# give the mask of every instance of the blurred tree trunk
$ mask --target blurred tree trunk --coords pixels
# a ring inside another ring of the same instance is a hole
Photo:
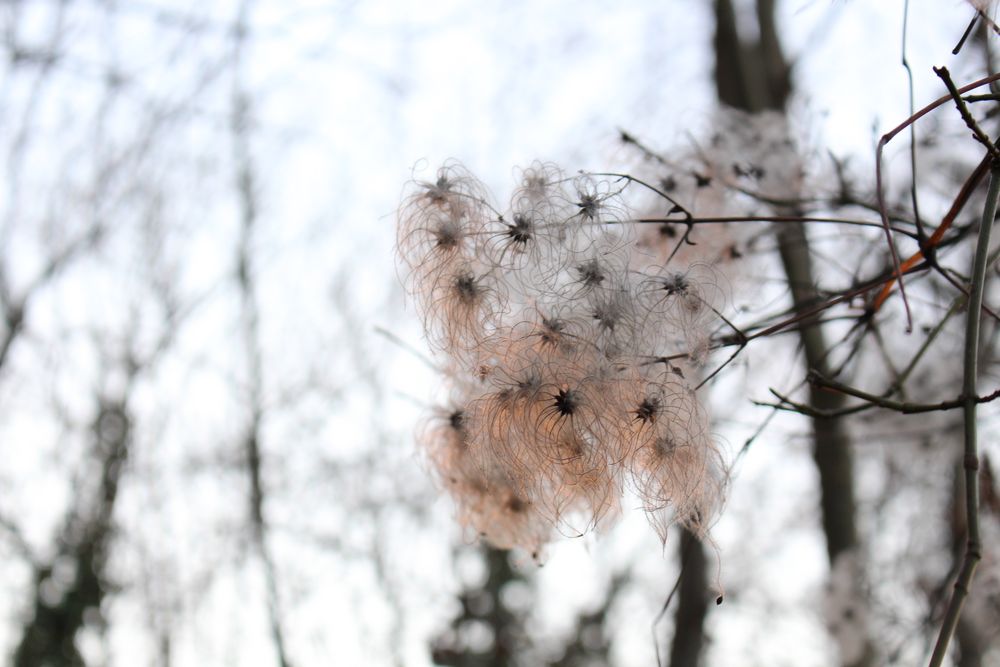
[[[609,664],[611,644],[606,628],[607,614],[619,591],[627,581],[627,574],[613,576],[605,598],[595,610],[578,614],[571,633],[561,647],[561,657],[549,657],[532,645],[532,639],[526,630],[527,616],[524,607],[512,608],[504,601],[504,589],[511,584],[530,585],[529,581],[510,565],[509,552],[484,545],[480,550],[487,572],[486,581],[480,586],[468,587],[458,596],[462,611],[449,628],[434,640],[431,656],[434,664],[451,667],[509,667],[516,665],[547,667],[578,667]],[[483,625],[490,629],[493,639],[492,643],[479,641],[475,627]]]
[[[524,581],[523,577],[510,566],[507,551],[483,545],[481,552],[487,572],[487,578],[481,587],[467,588],[459,596],[462,612],[452,623],[451,628],[436,639],[432,648],[432,659],[435,664],[453,667],[505,667],[514,664],[514,658],[524,647],[524,620],[522,615],[508,609],[502,601],[502,589],[511,582]],[[484,624],[493,632],[492,645],[484,646],[471,644],[467,641],[473,627],[478,623]]]
[[[35,563],[33,614],[24,627],[13,658],[13,667],[82,667],[85,663],[76,645],[77,634],[88,623],[101,622],[101,605],[108,590],[107,569],[113,532],[113,517],[120,481],[129,451],[131,420],[126,403],[102,400],[92,425],[91,472],[85,472],[76,492],[76,497],[58,540],[58,552],[48,563]]]
[[[608,635],[606,625],[608,613],[618,593],[628,580],[626,572],[613,576],[607,593],[600,605],[595,611],[578,615],[573,633],[565,647],[563,657],[549,665],[549,667],[594,667],[610,665],[611,642]]]
[[[719,101],[732,107],[750,112],[773,111],[783,112],[791,92],[791,68],[783,56],[775,20],[775,0],[756,0],[757,42],[748,42],[740,38],[736,15],[731,0],[715,0],[716,31],[714,41],[716,61],[715,78]],[[849,439],[842,418],[812,418],[814,440],[813,451],[816,468],[820,478],[822,521],[830,563],[833,567],[839,556],[851,554],[858,547],[853,482],[853,462]],[[783,225],[777,233],[781,258],[792,294],[794,311],[805,313],[818,299],[810,247],[802,225]],[[807,368],[829,376],[827,357],[828,347],[822,328],[818,324],[801,328],[800,336]],[[820,411],[835,410],[843,405],[843,395],[810,386],[809,404]],[[873,658],[870,638],[866,638],[862,657],[852,665],[871,665]]]
[[[684,528],[679,543],[679,557],[682,567],[680,584],[678,592],[678,606],[675,614],[674,633],[670,654],[669,667],[695,667],[699,664],[704,642],[704,622],[709,609],[708,570],[708,561],[704,546],[696,536]]]
[[[270,525],[266,518],[267,495],[264,480],[263,423],[265,416],[264,391],[264,357],[260,335],[260,317],[253,252],[259,207],[257,199],[258,180],[251,148],[252,98],[244,80],[245,52],[250,36],[250,18],[253,2],[244,0],[239,4],[233,26],[233,85],[231,101],[230,131],[233,147],[234,185],[239,207],[240,229],[236,261],[236,280],[240,298],[240,323],[247,375],[248,413],[241,442],[249,490],[249,513],[251,543],[262,566],[266,588],[267,612],[277,662],[280,667],[291,667],[278,583],[278,569],[270,547]]]

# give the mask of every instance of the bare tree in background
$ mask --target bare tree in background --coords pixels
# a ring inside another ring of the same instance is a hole
[[[262,330],[279,316],[263,307],[262,286],[283,259],[260,238],[272,231],[259,203],[275,174],[258,164],[254,143],[275,140],[257,112],[251,49],[258,42],[250,2],[237,7],[237,17],[213,15],[213,9],[60,2],[6,4],[1,11],[7,67],[3,70],[4,205],[0,225],[0,398],[14,458],[40,453],[39,468],[66,496],[42,492],[50,501],[21,505],[31,479],[4,479],[0,496],[0,547],[13,555],[10,571],[24,573],[22,586],[10,585],[8,600],[20,598],[21,618],[11,648],[16,666],[107,662],[123,606],[145,605],[144,613],[123,619],[134,628],[145,617],[152,663],[167,667],[177,659],[204,611],[239,572],[245,543],[264,577],[266,591],[260,598],[238,595],[240,611],[265,615],[279,665],[292,665],[285,596],[303,598],[302,575],[282,577],[280,545],[294,541],[304,561],[362,569],[373,559],[371,551],[313,531],[337,512],[381,522],[382,502],[420,505],[420,499],[366,498],[346,494],[339,481],[359,474],[354,463],[334,462],[329,443],[317,435],[341,398],[340,378],[325,375],[340,359],[334,342],[345,322],[336,303],[300,316],[304,324],[321,316],[329,332],[314,350],[293,347],[280,360],[283,376],[270,372],[276,345]],[[203,406],[177,396],[204,393],[214,373],[236,390],[215,398],[217,413],[239,415],[236,434],[202,414],[193,430],[187,420]],[[246,491],[242,517],[227,526],[230,508],[212,505],[236,470]],[[228,332],[211,329],[215,312],[230,318],[243,353],[229,358]],[[282,480],[291,453],[313,460],[300,468],[315,475],[291,484]],[[293,499],[322,496],[331,514],[302,516]],[[57,439],[22,425],[27,415],[62,426]],[[175,512],[187,493],[204,503],[181,525]],[[284,439],[300,433],[306,444],[276,455],[272,439]],[[48,535],[40,536],[50,504],[64,503]],[[217,645],[240,628],[230,624],[210,640]],[[68,120],[53,117],[62,104],[74,110]],[[154,37],[138,58],[134,41]],[[378,476],[389,474],[385,465],[370,468]],[[281,128],[283,144],[294,132]]]
[[[264,370],[259,329],[260,315],[257,301],[255,268],[252,257],[258,213],[257,192],[259,186],[251,149],[253,115],[251,97],[243,82],[243,53],[250,38],[249,16],[252,10],[252,2],[241,2],[233,26],[233,67],[234,75],[231,116],[231,138],[233,145],[234,185],[239,203],[240,227],[236,263],[236,279],[241,301],[241,325],[248,384],[243,391],[248,397],[248,414],[242,446],[249,488],[249,514],[251,542],[263,569],[266,583],[268,615],[278,664],[282,667],[291,667],[283,625],[277,569],[269,543],[269,525],[266,515],[266,490],[262,423],[266,416],[264,402]]]
[[[908,391],[922,394],[922,388],[912,389],[914,370],[967,295],[972,304],[965,329],[964,394],[951,407],[965,406],[964,424],[956,429],[965,433],[964,467],[965,498],[956,514],[970,523],[953,523],[954,539],[967,539],[947,580],[954,578],[955,594],[934,600],[922,632],[932,636],[934,625],[942,625],[930,663],[940,665],[957,622],[961,658],[975,665],[983,651],[969,625],[957,620],[983,545],[976,506],[978,496],[975,403],[976,354],[988,359],[991,347],[976,345],[980,330],[978,294],[982,292],[984,279],[978,262],[974,270],[943,268],[939,251],[970,236],[978,221],[957,222],[984,177],[996,151],[962,100],[946,68],[934,69],[958,108],[958,114],[988,153],[974,170],[963,164],[952,187],[952,204],[933,231],[918,205],[934,158],[930,142],[918,144],[916,132],[910,128],[910,184],[906,196],[887,204],[882,148],[932,109],[949,101],[949,94],[920,110],[881,138],[876,155],[877,180],[867,202],[856,199],[838,163],[839,192],[827,207],[831,211],[857,205],[880,213],[892,256],[883,260],[882,276],[914,271],[914,289],[929,289],[933,297],[958,292],[948,307],[922,313],[934,323],[924,325],[925,340],[906,359],[906,342],[889,333],[880,311],[891,293],[903,302],[907,334],[913,315],[902,282],[893,293],[893,279],[877,290],[861,288],[865,307],[848,334],[846,345],[827,339],[819,321],[832,292],[817,288],[826,269],[813,261],[830,262],[817,253],[801,225],[781,225],[778,232],[781,260],[787,274],[808,374],[809,400],[800,404],[781,396],[779,405],[799,411],[812,419],[814,437],[813,454],[819,475],[823,524],[831,570],[830,596],[836,609],[829,625],[841,648],[844,664],[871,664],[885,656],[895,661],[899,652],[887,642],[874,639],[881,635],[875,601],[868,580],[852,472],[858,465],[848,439],[848,416],[873,406],[911,415],[928,410],[906,402]],[[735,8],[727,1],[716,1],[716,83],[722,102],[750,111],[784,110],[792,88],[775,27],[775,4],[769,0],[758,0],[754,30],[738,30]],[[804,192],[767,201],[779,215],[801,216],[815,210]],[[905,221],[919,250],[904,261],[898,257],[890,221]],[[992,188],[985,201],[979,240],[972,243],[978,261],[986,255],[995,202]],[[924,463],[937,472],[936,484],[941,485],[951,437],[945,432]],[[885,374],[874,380],[889,386],[880,397],[901,396],[903,400],[881,403],[879,398],[851,386],[852,382],[871,382],[875,365]],[[866,516],[869,550],[882,543],[873,516]],[[934,360],[947,378],[955,371],[947,352]],[[903,18],[903,65],[913,79],[906,57],[906,14]],[[935,159],[960,161],[961,149]],[[978,10],[972,24],[992,22]],[[855,269],[855,285],[864,285],[860,268]],[[989,80],[980,80],[961,92],[983,86]],[[745,34],[757,33],[757,41],[747,44]],[[995,325],[984,320],[983,337]],[[850,397],[871,402],[866,405],[851,404]],[[921,419],[912,417],[907,425],[918,427]],[[987,304],[981,313],[996,318]],[[902,489],[889,487],[884,493],[903,493]],[[964,230],[948,237],[953,225]],[[963,99],[970,102],[988,99],[972,96]],[[964,35],[952,54],[961,52]],[[879,359],[870,366],[859,360]]]
[[[41,40],[24,29],[21,3],[5,7],[6,49],[10,64],[4,82],[13,103],[2,120],[9,137],[4,167],[6,194],[0,233],[4,250],[0,255],[0,308],[5,326],[0,339],[0,379],[10,388],[23,383],[26,370],[18,354],[37,347],[48,333],[34,330],[36,304],[64,286],[66,275],[107,248],[104,242],[114,232],[107,219],[136,183],[121,181],[125,171],[143,167],[148,156],[148,143],[119,150],[104,142],[105,116],[121,91],[111,82],[101,92],[93,121],[94,141],[75,148],[91,151],[92,180],[84,186],[88,196],[84,207],[67,220],[60,220],[60,207],[72,207],[73,176],[56,169],[54,182],[43,183],[52,189],[40,192],[32,168],[48,147],[38,134],[40,111],[57,85],[60,69],[67,66],[67,3],[56,3]],[[155,343],[136,340],[137,319],[128,321],[133,333],[97,327],[88,336],[105,374],[121,378],[117,383],[94,382],[93,395],[83,399],[87,404],[83,425],[56,405],[68,455],[73,440],[81,439],[84,447],[77,465],[70,466],[69,499],[50,547],[42,550],[31,545],[21,517],[4,516],[4,531],[31,572],[25,618],[12,658],[16,667],[86,664],[78,646],[79,635],[86,626],[99,633],[105,622],[105,598],[115,587],[112,563],[117,531],[116,511],[133,444],[135,419],[132,403],[134,387],[156,364],[169,347],[174,327],[162,328]],[[44,246],[37,269],[26,273],[16,253],[28,251],[39,240]],[[128,305],[127,294],[106,295],[120,300],[124,309]],[[166,303],[170,294],[163,293],[158,296]],[[29,452],[33,443],[20,443]]]
[[[14,667],[39,667],[47,665],[86,665],[77,645],[80,632],[88,626],[100,633],[106,623],[103,602],[116,588],[115,575],[111,565],[117,530],[115,512],[122,480],[127,471],[130,450],[133,445],[134,414],[131,405],[133,388],[140,376],[155,367],[157,359],[139,357],[137,349],[112,350],[117,358],[108,359],[113,372],[121,373],[126,381],[120,390],[101,389],[94,397],[94,415],[86,430],[87,448],[81,468],[74,476],[72,501],[55,541],[56,553],[44,559],[32,558],[33,580],[31,609],[13,657]],[[152,350],[156,357],[165,352],[167,340]]]
[[[792,91],[792,68],[783,55],[776,19],[776,0],[755,0],[755,25],[739,29],[736,12],[731,0],[714,0],[715,29],[714,44],[715,62],[715,81],[719,99],[723,104],[749,112],[784,111]],[[830,565],[834,566],[841,555],[854,553],[859,545],[855,517],[853,460],[846,426],[841,418],[817,416],[823,412],[834,413],[844,405],[844,396],[811,384],[809,403],[819,412],[813,418],[813,454],[820,482],[821,515]],[[776,229],[781,259],[787,276],[795,312],[810,322],[813,307],[820,301],[810,245],[803,225],[782,225]],[[829,359],[829,343],[821,325],[813,322],[799,329],[806,368],[827,377],[832,375]],[[858,666],[870,664],[873,656],[870,648],[865,648],[858,660],[845,663]],[[783,213],[798,216],[803,212],[790,205]],[[742,35],[757,34],[757,39],[749,42]]]
[[[580,667],[610,664],[611,630],[607,622],[607,615],[620,590],[627,582],[626,576],[616,575],[595,609],[577,614],[569,636],[559,639],[539,636],[533,632],[530,611],[534,600],[525,599],[537,594],[528,576],[510,563],[514,555],[506,551],[485,546],[476,550],[482,556],[485,575],[484,581],[465,586],[458,596],[461,610],[448,629],[436,638],[432,645],[431,657],[435,664],[456,667],[502,667],[517,665],[544,665],[548,667]]]

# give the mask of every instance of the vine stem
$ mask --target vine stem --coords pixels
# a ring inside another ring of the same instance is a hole
[[[978,350],[982,304],[991,230],[1000,197],[1000,163],[993,161],[990,168],[990,182],[974,260],[965,339],[963,394],[965,499],[968,536],[965,554],[929,665],[935,667],[942,665],[971,586],[975,571],[982,556],[978,509],[979,495],[979,461],[976,423]]]

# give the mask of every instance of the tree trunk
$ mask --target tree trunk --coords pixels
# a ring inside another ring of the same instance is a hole
[[[699,539],[687,530],[683,530],[681,534],[679,553],[682,569],[674,627],[674,636],[671,646],[669,666],[674,667],[695,667],[699,664],[704,642],[704,624],[709,608],[709,594],[707,577],[708,561],[704,547]]]
[[[791,92],[790,67],[782,54],[775,21],[775,0],[757,0],[757,30],[759,41],[747,44],[740,39],[732,0],[715,0],[716,31],[714,41],[716,58],[715,81],[720,102],[751,113],[769,110],[783,112]],[[848,556],[858,547],[853,486],[853,460],[845,424],[841,418],[812,418],[814,462],[820,479],[822,522],[831,568],[841,555]],[[783,225],[777,233],[781,258],[791,291],[795,313],[802,313],[815,303],[817,296],[809,244],[804,229],[798,225]],[[822,328],[818,325],[801,328],[800,336],[807,368],[828,375],[826,357],[828,347]],[[810,405],[820,411],[834,410],[843,405],[844,396],[812,386],[809,397]],[[872,664],[873,656],[870,638],[866,638],[861,658],[849,664],[856,666]]]
[[[59,551],[47,564],[36,564],[33,615],[26,623],[13,657],[13,667],[83,667],[84,661],[76,646],[77,633],[93,618],[100,619],[100,609],[107,589],[106,572],[113,532],[113,516],[120,480],[129,450],[131,421],[125,405],[102,401],[92,427],[92,465],[96,472],[91,479],[97,479],[97,485],[80,487],[58,541]]]

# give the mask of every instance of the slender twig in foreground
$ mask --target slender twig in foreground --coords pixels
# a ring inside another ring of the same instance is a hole
[[[865,403],[833,411],[821,411],[806,405],[798,403],[772,389],[769,391],[780,400],[780,404],[756,402],[757,405],[804,413],[809,416],[832,417],[853,414],[877,407],[905,414],[915,414],[964,408],[968,399],[961,397],[932,404],[924,404],[899,401],[875,395],[811,372],[808,380],[816,385],[863,400]],[[1000,398],[1000,388],[992,393],[984,396],[973,396],[972,401],[977,404],[991,402]]]
[[[956,628],[978,564],[982,557],[982,544],[980,535],[978,506],[979,496],[979,462],[976,424],[978,351],[982,302],[991,231],[1000,197],[1000,165],[995,162],[991,165],[990,183],[978,239],[972,273],[971,292],[967,312],[967,321],[965,342],[963,391],[965,496],[966,522],[968,533],[965,554],[930,662],[930,667],[940,667],[947,653],[948,646]]]
[[[910,191],[911,199],[918,237],[922,240],[926,238],[920,214],[917,189],[918,181],[917,143],[915,125],[910,125],[910,140],[909,151],[911,175]],[[907,47],[909,8],[910,4],[909,0],[905,0],[902,31],[901,62],[907,73],[908,101],[908,109],[911,117],[915,110],[914,91],[914,81],[913,72],[907,57]]]
[[[900,269],[904,274],[913,266],[932,253],[941,244],[945,234],[951,227],[971,195],[988,171],[989,163],[989,155],[986,155],[965,181],[941,223],[930,237],[923,243],[923,247],[901,265]],[[895,280],[893,279],[884,286],[875,300],[873,306],[874,310],[878,310],[891,293]]]
[[[946,313],[926,337],[906,368],[901,372],[899,376],[887,390],[884,396],[889,396],[901,390],[903,385],[909,377],[926,352],[944,329],[946,325],[955,314],[959,312],[961,306],[965,305],[966,299],[960,296],[953,300],[951,305]]]
[[[960,114],[967,126],[973,133],[975,137],[982,145],[986,147],[990,155],[994,161],[1000,159],[1000,152],[995,145],[989,138],[973,117],[954,84],[946,67],[935,68],[932,69],[938,77],[941,78],[952,97]]]
[[[696,217],[687,220],[665,217],[646,217],[629,220],[628,222],[643,224],[688,224],[692,225],[703,224],[748,223],[760,222],[779,223],[815,223],[836,224],[882,228],[881,222],[873,221],[868,221],[846,218],[807,216],[769,215],[761,216],[746,215],[748,216],[730,216]],[[894,225],[893,231],[917,239],[917,234]]]
[[[979,20],[979,12],[978,10],[968,25],[957,44],[952,50],[952,55],[957,55],[961,50],[968,39]]]
[[[374,328],[375,333],[379,334],[403,350],[407,352],[416,358],[432,370],[437,371],[442,370],[428,356],[424,354],[395,334],[387,329],[376,325]]]
[[[900,287],[900,291],[907,317],[907,332],[912,331],[912,316],[906,296],[902,278],[903,273],[893,239],[885,201],[882,171],[882,158],[885,146],[899,133],[928,113],[952,99],[951,94],[947,94],[927,105],[887,133],[882,136],[878,143],[876,151],[876,195],[879,211],[885,231],[886,240],[890,248],[895,275]],[[964,94],[979,87],[1000,79],[1000,74],[994,74],[957,89],[957,93]]]

